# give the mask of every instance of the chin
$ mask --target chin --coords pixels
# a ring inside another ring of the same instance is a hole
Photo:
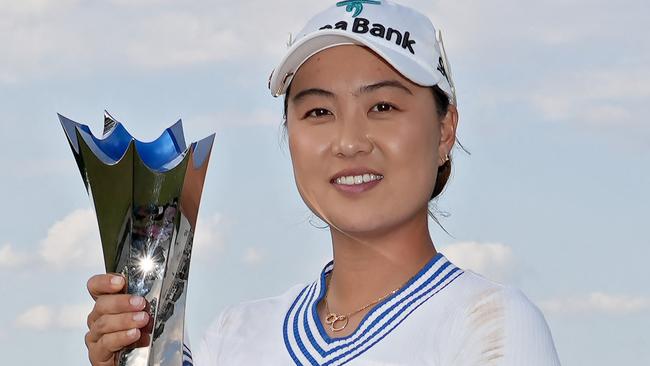
[[[330,224],[330,228],[346,233],[353,234],[365,235],[384,232],[388,228],[394,226],[397,220],[387,220],[386,215],[364,213],[354,214],[347,213],[345,214],[340,213],[330,216],[330,221],[325,220]]]

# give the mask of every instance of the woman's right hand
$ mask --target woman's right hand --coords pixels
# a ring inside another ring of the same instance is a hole
[[[88,349],[88,353],[91,364],[95,366],[115,366],[115,354],[129,345],[139,346],[138,342],[141,338],[141,328],[147,326],[150,317],[145,310],[147,301],[142,297],[122,293],[125,286],[125,278],[118,274],[100,274],[90,278],[87,283],[87,287],[90,294],[95,301],[94,307],[87,319],[88,331],[85,336],[85,343]]]

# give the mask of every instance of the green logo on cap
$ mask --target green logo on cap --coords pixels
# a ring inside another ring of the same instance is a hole
[[[346,11],[350,12],[354,11],[353,18],[361,14],[363,8],[363,4],[369,4],[380,5],[382,1],[376,0],[349,0],[345,1],[340,1],[336,3],[337,8],[338,7],[346,6]]]

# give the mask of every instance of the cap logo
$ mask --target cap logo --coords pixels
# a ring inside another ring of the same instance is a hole
[[[412,34],[408,31],[403,32],[399,30],[386,26],[380,23],[373,23],[368,19],[362,17],[358,17],[350,24],[344,20],[339,21],[333,24],[327,24],[319,28],[319,30],[332,29],[337,29],[347,31],[350,27],[349,31],[359,34],[364,34],[368,33],[375,37],[382,38],[397,45],[408,51],[414,55],[416,54],[414,46],[417,42],[413,39],[411,39]]]
[[[439,58],[437,69],[447,80],[450,84],[451,82],[449,76],[446,70],[444,64],[443,59],[444,58],[440,57]]]
[[[354,18],[361,14],[363,9],[363,5],[366,4],[380,5],[382,1],[376,0],[349,0],[345,1],[340,1],[336,3],[337,8],[338,7],[346,6],[346,12],[354,12],[352,16]]]

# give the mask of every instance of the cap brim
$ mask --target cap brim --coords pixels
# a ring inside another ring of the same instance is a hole
[[[434,73],[435,67],[431,65],[423,65],[412,58],[370,39],[347,31],[335,29],[327,29],[314,32],[291,45],[287,53],[273,72],[270,79],[269,87],[273,96],[277,97],[284,94],[293,77],[301,65],[316,53],[331,47],[348,44],[354,44],[366,46],[375,52],[390,64],[407,79],[422,86],[432,86],[438,84],[443,76],[438,73]],[[381,42],[388,42],[382,39]]]

